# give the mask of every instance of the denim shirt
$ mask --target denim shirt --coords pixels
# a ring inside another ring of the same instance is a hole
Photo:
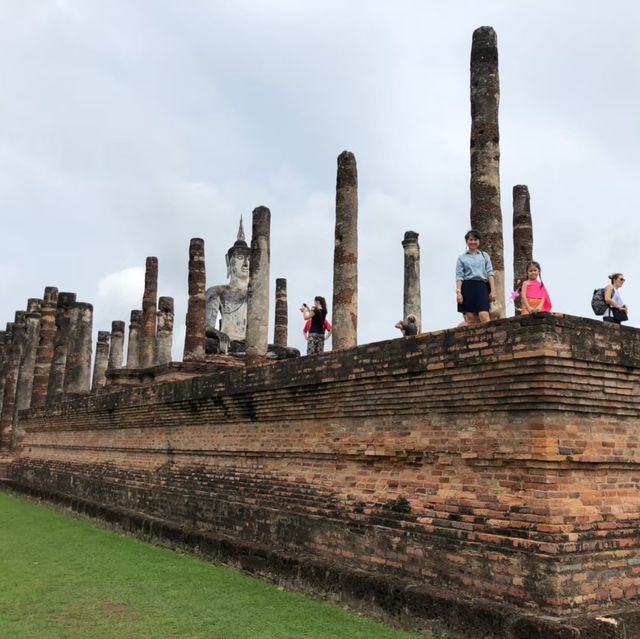
[[[490,257],[486,252],[478,251],[475,255],[467,251],[458,258],[456,268],[456,281],[471,280],[475,280],[488,281],[489,276],[493,275],[493,269]]]

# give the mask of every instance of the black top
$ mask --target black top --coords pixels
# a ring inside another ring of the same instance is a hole
[[[320,308],[316,308],[313,316],[311,319],[311,323],[310,334],[320,334],[324,335],[324,322],[326,318],[327,312]]]

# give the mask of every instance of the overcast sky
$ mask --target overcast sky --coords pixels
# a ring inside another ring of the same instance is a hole
[[[507,279],[510,286],[512,267],[512,187],[524,183],[531,191],[535,255],[557,311],[592,317],[589,302],[593,288],[605,285],[610,271],[625,272],[624,299],[630,308],[631,325],[640,326],[640,266],[638,262],[640,147],[640,4],[633,1],[572,1],[298,0],[210,1],[126,0],[3,0],[0,4],[0,201],[3,209],[0,278],[2,325],[50,284],[95,305],[94,330],[109,330],[113,319],[128,320],[131,308],[141,308],[144,262],[149,254],[159,258],[159,294],[176,297],[175,357],[182,357],[186,305],[189,238],[204,237],[208,286],[227,282],[224,255],[234,241],[241,213],[249,237],[252,209],[263,204],[271,209],[271,291],[278,276],[288,279],[290,344],[303,349],[299,304],[321,294],[331,299],[336,159],[345,148],[356,154],[359,176],[359,343],[399,336],[393,325],[402,315],[403,262],[402,239],[406,229],[420,233],[424,330],[456,326],[454,271],[469,224],[469,58],[473,29],[486,24],[497,30],[500,61],[501,181]]]

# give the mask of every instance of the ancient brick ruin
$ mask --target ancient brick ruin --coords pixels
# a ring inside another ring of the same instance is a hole
[[[355,157],[346,151],[338,159],[333,317],[339,345],[332,352],[303,358],[287,346],[287,281],[280,277],[270,305],[270,235],[279,229],[266,206],[253,210],[251,249],[242,228],[227,255],[230,283],[207,288],[203,239],[194,238],[185,254],[189,293],[183,361],[171,361],[174,299],[158,296],[158,258],[147,258],[142,310],[132,310],[125,357],[125,324],[117,319],[109,331],[99,331],[90,389],[92,306],[50,286],[0,332],[0,470],[6,486],[67,505],[142,535],[199,551],[292,587],[326,593],[353,606],[384,613],[405,625],[445,627],[453,637],[529,639],[633,637],[640,597],[640,342],[637,330],[581,318],[542,313],[357,346],[357,177]],[[404,309],[424,317],[420,295],[418,233],[408,230],[402,243],[405,256]],[[514,193],[514,235],[518,229],[514,270],[518,273],[534,242],[527,196],[520,185]],[[497,167],[476,163],[472,180],[492,187],[476,197],[493,199]],[[489,207],[479,214],[490,234],[500,229],[493,246],[502,245],[501,213]],[[275,305],[276,329],[272,346],[267,335],[269,308]],[[495,33],[483,29],[474,43],[495,45]],[[471,136],[480,136],[476,113]],[[496,135],[481,144],[498,144]]]

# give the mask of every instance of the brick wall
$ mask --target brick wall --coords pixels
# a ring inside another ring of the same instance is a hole
[[[366,345],[355,349],[215,373],[186,380],[132,387],[70,401],[52,409],[21,412],[21,424],[26,430],[23,450],[8,470],[17,485],[142,515],[188,530],[243,544],[252,553],[268,551],[282,558],[302,558],[334,570],[365,570],[387,579],[404,578],[556,615],[601,609],[638,599],[640,584],[640,463],[640,341],[636,330],[568,316],[538,315],[498,321],[475,329],[462,328]]]

